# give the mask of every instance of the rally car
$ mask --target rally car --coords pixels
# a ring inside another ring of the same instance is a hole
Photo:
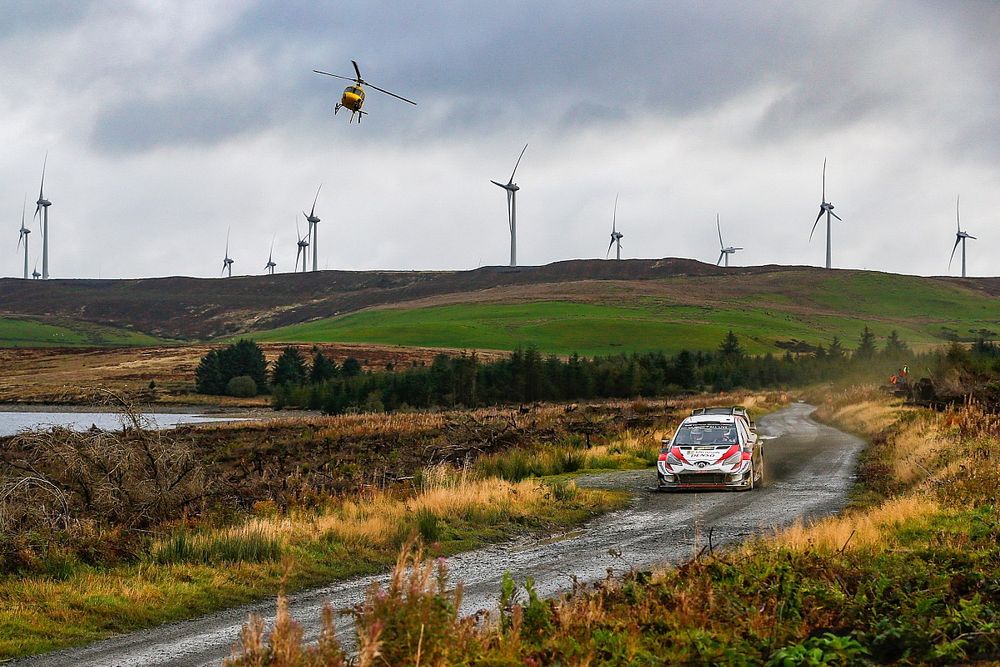
[[[744,408],[708,408],[697,411],[683,421],[671,440],[664,439],[657,466],[658,490],[685,489],[728,489],[749,490],[762,483],[764,470],[762,444],[756,433],[755,426]]]

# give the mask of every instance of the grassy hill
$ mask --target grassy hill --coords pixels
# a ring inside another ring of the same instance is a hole
[[[600,354],[639,350],[713,349],[729,328],[739,333],[750,352],[778,351],[798,342],[827,343],[836,334],[850,347],[866,323],[881,337],[894,328],[912,345],[937,345],[953,335],[969,338],[974,329],[1000,330],[1000,279],[923,278],[871,272],[771,266],[725,268],[682,259],[614,261],[576,260],[535,267],[488,267],[466,272],[323,272],[218,279],[164,278],[137,280],[0,281],[0,345],[113,345],[150,343],[135,331],[159,339],[205,342],[246,335],[272,342],[337,342],[437,347],[506,349],[533,344],[546,352]]]
[[[254,339],[272,342],[356,342],[466,348],[510,349],[531,345],[551,353],[596,355],[636,351],[714,349],[730,328],[739,334],[747,350],[756,353],[784,350],[798,342],[827,345],[835,334],[850,348],[866,324],[881,338],[895,328],[903,339],[918,347],[940,344],[953,332],[965,337],[979,329],[1000,330],[1000,302],[995,297],[943,281],[895,275],[854,272],[823,273],[809,270],[735,278],[731,276],[683,277],[636,283],[592,284],[568,291],[566,285],[552,285],[532,290],[505,290],[452,297],[447,304],[420,302],[327,318],[253,334]]]
[[[104,347],[150,345],[162,344],[164,340],[153,336],[120,328],[97,325],[92,323],[76,321],[61,321],[57,323],[49,323],[37,320],[8,317],[0,317],[0,347]]]

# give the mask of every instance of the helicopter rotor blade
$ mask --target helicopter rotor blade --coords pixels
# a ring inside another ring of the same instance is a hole
[[[372,84],[368,82],[363,82],[363,84],[373,89],[396,98],[413,105],[417,105],[416,102],[381,88]]]
[[[359,67],[356,61],[353,60],[351,61],[356,72],[357,77],[357,81],[360,83],[363,83],[363,80],[361,76]]]
[[[514,175],[521,159],[523,155],[526,150],[528,144],[526,143],[516,163],[508,184],[509,185],[513,183]]]
[[[313,70],[314,73],[320,74],[349,81],[355,81],[355,79],[350,77],[343,76],[323,71],[317,70]]]

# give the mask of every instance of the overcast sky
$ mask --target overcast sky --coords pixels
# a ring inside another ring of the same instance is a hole
[[[735,264],[823,264],[824,223],[808,241],[820,200],[820,171],[827,157],[827,194],[844,220],[833,227],[834,266],[931,275],[946,275],[955,232],[955,198],[961,193],[963,226],[980,240],[969,242],[969,275],[996,275],[1000,220],[1000,2],[730,2],[372,2],[348,3],[221,1],[108,2],[4,0],[0,4],[0,221],[6,229],[0,249],[0,275],[19,276],[23,257],[15,248],[24,195],[33,214],[44,154],[49,153],[45,193],[50,200],[50,269],[53,277],[218,276],[230,227],[234,274],[262,273],[273,236],[278,272],[293,269],[297,229],[320,183],[319,265],[331,269],[466,269],[507,263],[509,248],[505,194],[489,180],[507,181],[521,147],[530,143],[517,173],[519,263],[528,264],[606,256],[616,192],[624,257],[689,257],[715,263],[719,254],[714,218],[720,214],[726,243],[745,247]],[[314,68],[349,75],[354,58],[370,82],[419,102],[415,107],[370,90],[360,126],[332,112],[345,83],[311,73]],[[30,236],[30,265],[41,254],[38,224]]]

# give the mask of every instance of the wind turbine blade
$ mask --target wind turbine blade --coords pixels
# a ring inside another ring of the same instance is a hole
[[[507,186],[494,180],[491,180],[490,182],[495,184],[496,185],[505,189],[506,189]]]
[[[961,242],[961,237],[957,237],[956,241],[952,251],[951,256],[949,260],[949,270],[951,266],[954,258],[957,248]]]
[[[364,81],[363,80],[361,76],[359,67],[356,61],[353,60],[351,61],[356,72],[357,77],[357,81],[360,83]]]
[[[507,194],[508,220],[508,224],[510,232],[513,233],[512,208],[512,194],[508,189]]]
[[[526,143],[516,163],[508,184],[508,185],[513,183],[514,175],[521,159],[526,149],[528,144]]]
[[[314,216],[316,201],[317,203],[319,193],[321,189],[322,185],[321,183],[320,185],[315,196],[309,218]]]
[[[43,163],[43,170],[41,178],[41,183],[40,188],[39,199],[43,199],[43,195],[44,181],[47,163],[47,151]]]
[[[613,215],[613,234],[616,230],[616,212],[619,195],[617,192],[614,206]]]
[[[227,235],[226,248],[225,255],[228,260],[228,251],[230,234],[231,228],[227,228]]]
[[[720,248],[723,248],[724,246],[723,238],[721,232],[721,226],[720,217],[718,213],[717,215],[717,225],[718,233],[720,244]]]
[[[956,199],[956,215],[957,231],[961,233],[960,220],[960,214],[959,210],[960,198],[959,194]]]
[[[809,237],[811,242],[812,238],[816,228],[824,212],[824,211],[821,207],[821,209],[818,216],[817,217]]]
[[[972,235],[967,235],[966,238],[973,239],[973,240],[977,240],[977,237],[971,236]]]
[[[826,202],[825,195],[825,173],[827,160],[825,157],[824,159],[822,175],[822,202],[824,203]]]
[[[610,245],[609,243],[608,249],[606,253],[606,259],[608,258],[610,253],[610,249],[614,246],[615,240],[612,236],[612,238]]]
[[[830,214],[835,218],[840,221],[842,221],[842,217],[841,219],[836,213],[833,213],[833,211],[830,211]]]
[[[717,266],[721,264],[722,261],[725,254],[724,252],[721,252],[719,257],[717,261]]]

